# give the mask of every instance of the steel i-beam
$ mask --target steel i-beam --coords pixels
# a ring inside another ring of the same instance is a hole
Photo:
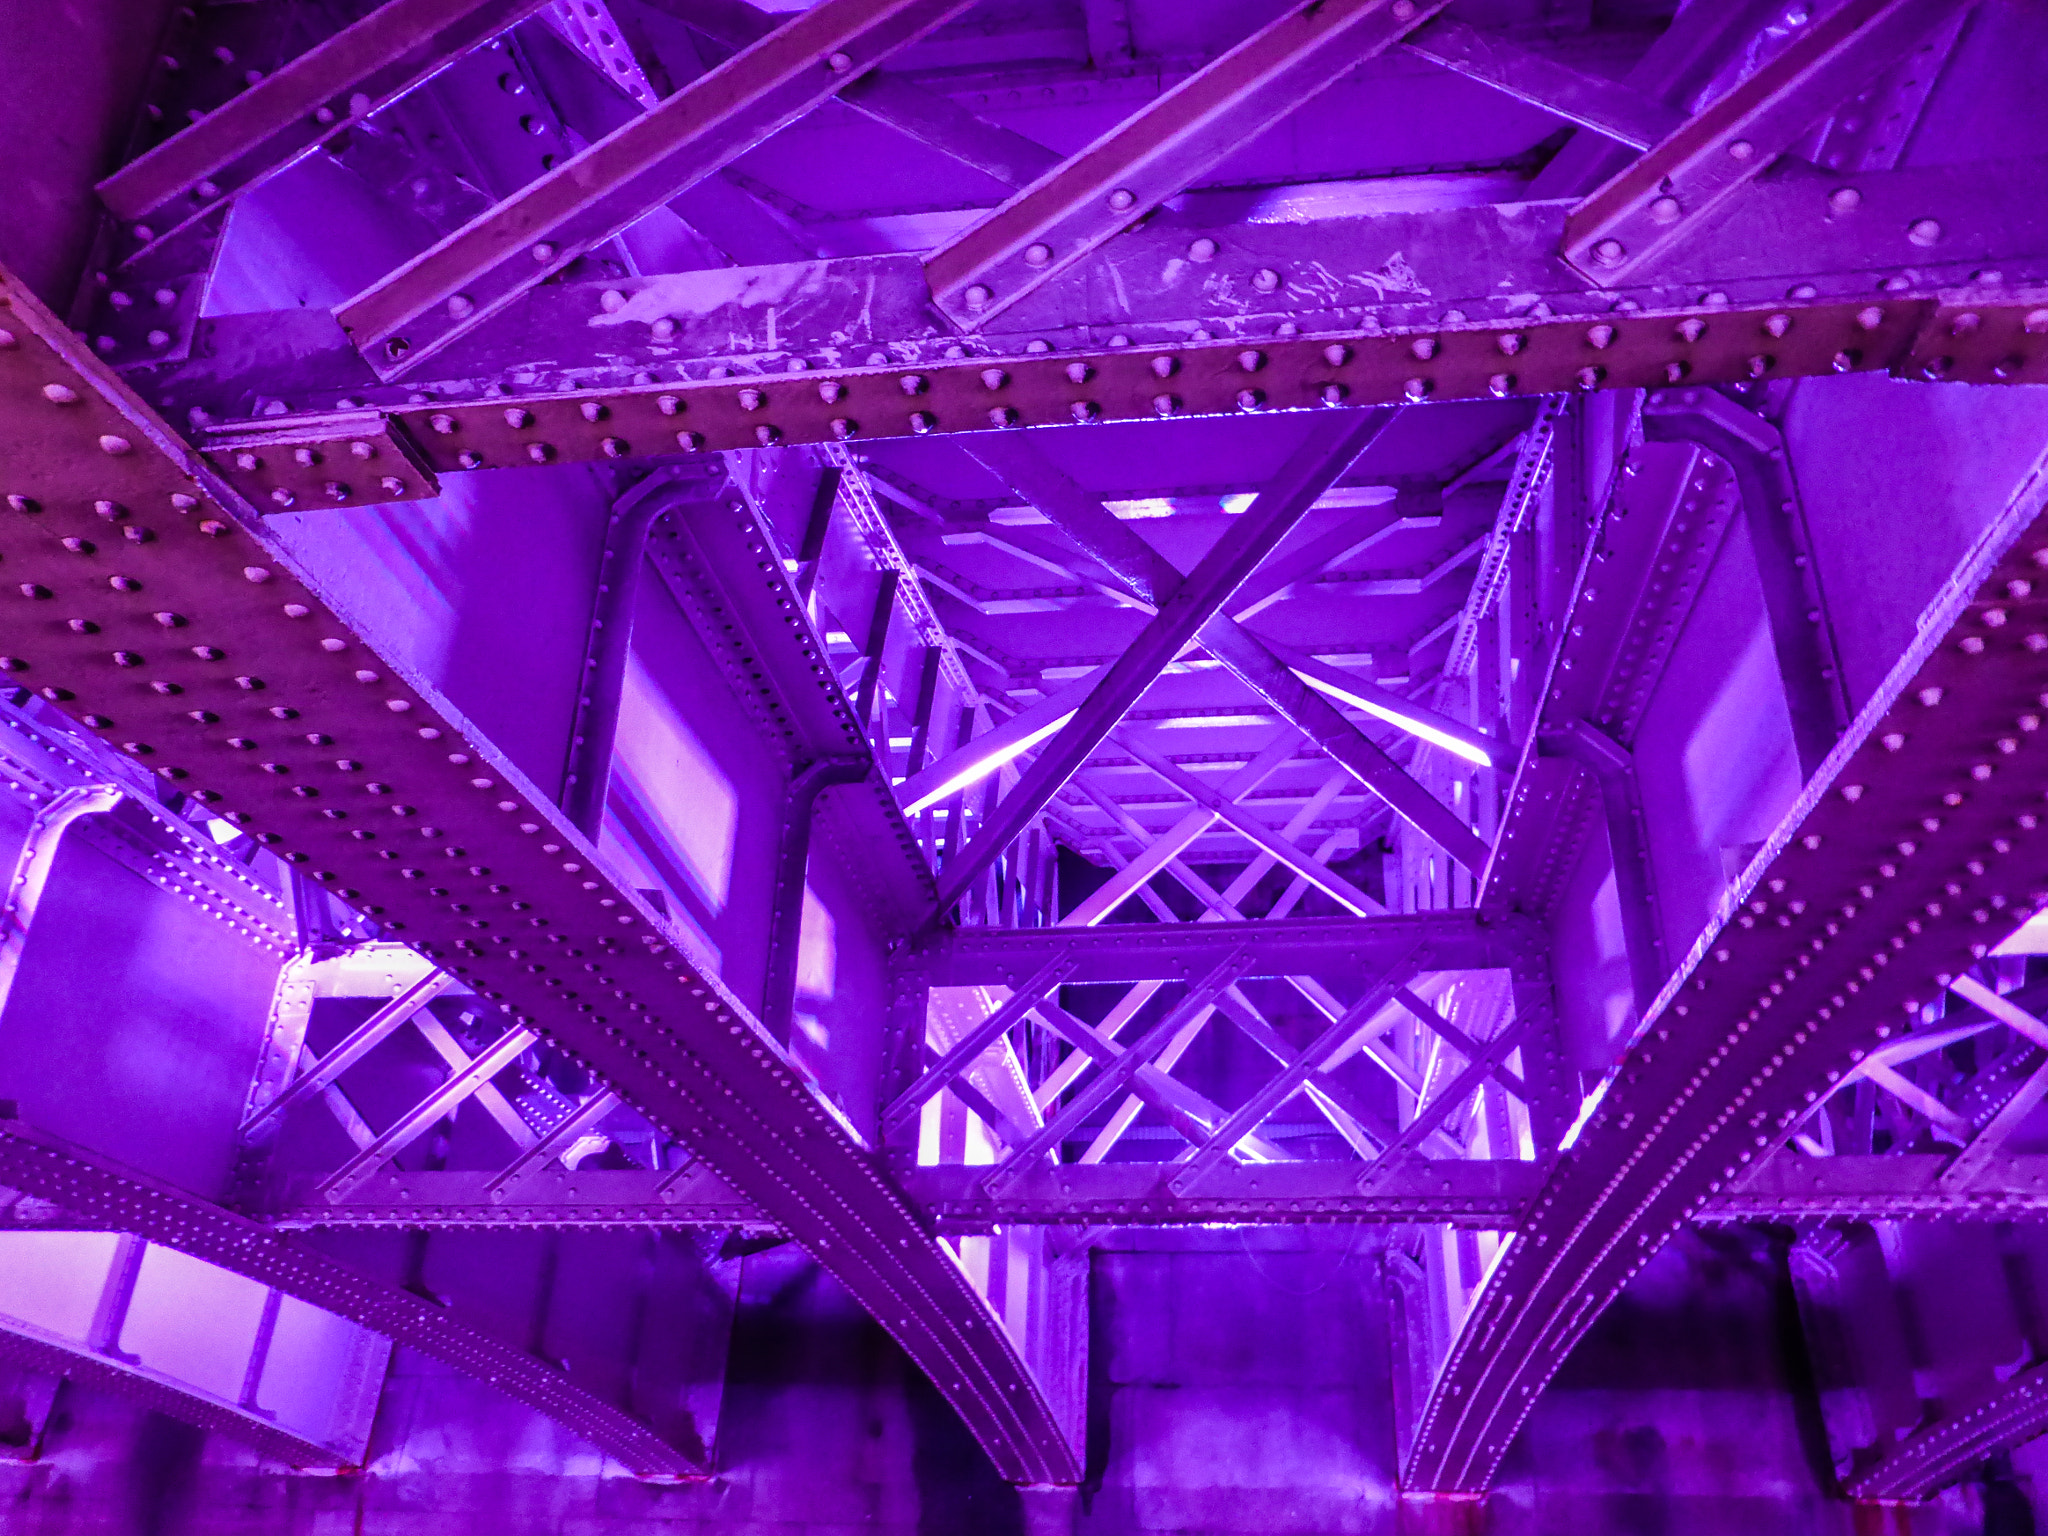
[[[658,914],[604,868],[590,844],[434,692],[375,651],[257,533],[238,499],[188,455],[173,434],[11,276],[0,277],[1,536],[17,603],[15,677],[251,835],[464,980],[514,1026],[545,1032],[660,1127],[689,1146],[834,1272],[933,1378],[1006,1478],[1021,1482],[1074,1482],[1077,1456],[1031,1372],[960,1269],[797,1066],[719,982],[682,959]],[[428,860],[451,897],[420,895]]]
[[[841,86],[965,9],[967,0],[824,0],[751,45],[570,159],[340,307],[335,314],[375,369],[395,378],[478,326],[530,288],[835,94]]]
[[[1183,190],[1249,138],[1443,9],[1448,0],[1305,0],[1169,91],[1088,148],[1067,160],[932,254],[926,264],[933,295],[942,309],[965,329],[975,331]]]
[[[1645,1017],[1623,1058],[1468,1316],[1417,1431],[1405,1482],[1423,1490],[1476,1491],[1487,1486],[1539,1390],[1605,1306],[1679,1227],[1791,1132],[1817,1093],[1886,1039],[1915,1026],[1922,1007],[2048,895],[2048,842],[2039,835],[2040,686],[2036,651],[2048,642],[2048,601],[2037,595],[2048,559],[2043,481],[2027,482],[1929,608],[1929,621],[1733,889]]]

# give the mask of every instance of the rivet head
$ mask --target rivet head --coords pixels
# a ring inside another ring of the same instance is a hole
[[[1028,265],[1039,267],[1047,265],[1052,258],[1053,252],[1051,246],[1043,242],[1035,242],[1024,249],[1023,258]]]
[[[1137,200],[1135,194],[1127,189],[1120,188],[1111,192],[1107,200],[1109,208],[1116,211],[1125,211],[1135,206]]]
[[[1923,218],[1913,222],[1908,228],[1907,233],[1908,238],[1912,243],[1924,247],[1932,246],[1943,237],[1943,227],[1937,220],[1930,218]]]
[[[986,306],[993,298],[992,290],[986,284],[973,284],[965,290],[964,297],[969,307],[977,310]]]
[[[76,403],[79,398],[76,391],[61,383],[50,383],[42,387],[42,395],[52,403],[63,404]]]
[[[1672,224],[1678,221],[1682,214],[1681,206],[1675,197],[1665,195],[1654,199],[1649,205],[1648,211],[1652,220],[1660,224]]]
[[[1857,188],[1844,186],[1835,189],[1828,194],[1828,206],[1834,213],[1848,213],[1860,207],[1863,196]]]
[[[1219,244],[1214,238],[1203,236],[1192,241],[1188,249],[1188,258],[1199,263],[1205,263],[1214,259],[1219,251]]]
[[[1592,249],[1593,260],[1604,266],[1618,266],[1626,256],[1626,249],[1619,240],[1608,238],[1596,243]]]
[[[1272,294],[1280,288],[1282,281],[1280,274],[1272,268],[1261,268],[1253,275],[1253,285],[1255,290],[1263,294]]]

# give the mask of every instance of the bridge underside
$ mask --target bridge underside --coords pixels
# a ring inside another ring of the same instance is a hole
[[[2048,387],[2048,20],[2030,0],[777,0],[85,0],[0,38],[0,1446],[5,1503],[35,1532],[579,1531],[1506,1532],[2030,1531],[2048,1403]]]

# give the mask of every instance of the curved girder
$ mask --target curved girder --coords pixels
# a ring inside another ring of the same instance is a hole
[[[640,1422],[577,1386],[547,1362],[474,1330],[425,1298],[377,1280],[313,1249],[302,1236],[282,1233],[18,1121],[0,1121],[0,1182],[49,1201],[86,1226],[133,1234],[196,1257],[354,1321],[476,1376],[561,1423],[636,1471],[675,1474],[702,1472]]]
[[[144,1407],[207,1432],[219,1434],[252,1447],[262,1455],[295,1467],[341,1468],[349,1464],[345,1458],[327,1448],[268,1423],[253,1413],[239,1412],[163,1380],[139,1374],[111,1361],[96,1359],[23,1334],[0,1330],[0,1362],[79,1383],[135,1402]]]
[[[2023,1371],[1900,1441],[1888,1454],[1850,1480],[1843,1489],[1853,1499],[1872,1501],[1921,1500],[1964,1476],[1986,1458],[2048,1432],[2048,1364]]]
[[[2048,647],[2048,604],[2035,594],[2048,554],[2041,482],[2027,483],[1937,600],[1918,639],[1824,763],[1656,1001],[1571,1149],[1560,1159],[1461,1329],[1419,1426],[1404,1478],[1416,1490],[1483,1490],[1539,1391],[1606,1305],[1672,1233],[1757,1158],[1782,1141],[1810,1102],[1881,1039],[1910,1028],[1918,1009],[2028,911],[2048,900],[2048,840],[2036,832],[2040,793],[2040,650]]]
[[[722,984],[683,960],[656,914],[629,888],[607,876],[589,843],[447,706],[375,651],[253,531],[238,502],[156,416],[10,275],[0,285],[11,346],[0,350],[0,453],[11,510],[0,525],[12,576],[38,604],[18,622],[20,677],[81,718],[445,966],[520,1024],[544,1031],[700,1156],[837,1275],[929,1374],[1011,1481],[1073,1483],[1079,1462],[1031,1373],[966,1276],[844,1122]],[[88,564],[61,540],[106,541],[110,520],[150,529]],[[108,664],[122,647],[139,665]],[[231,736],[267,750],[234,751]]]

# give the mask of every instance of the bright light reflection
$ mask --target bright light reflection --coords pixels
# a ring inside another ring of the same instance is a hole
[[[1297,675],[1319,691],[1342,702],[1347,703],[1479,766],[1491,766],[1491,758],[1476,746],[1389,706],[1384,702],[1344,688],[1320,676],[1298,671]]]
[[[1019,738],[995,749],[990,756],[962,766],[957,772],[904,806],[905,815],[915,814],[986,778],[1061,729],[1075,712],[1069,711]]]

